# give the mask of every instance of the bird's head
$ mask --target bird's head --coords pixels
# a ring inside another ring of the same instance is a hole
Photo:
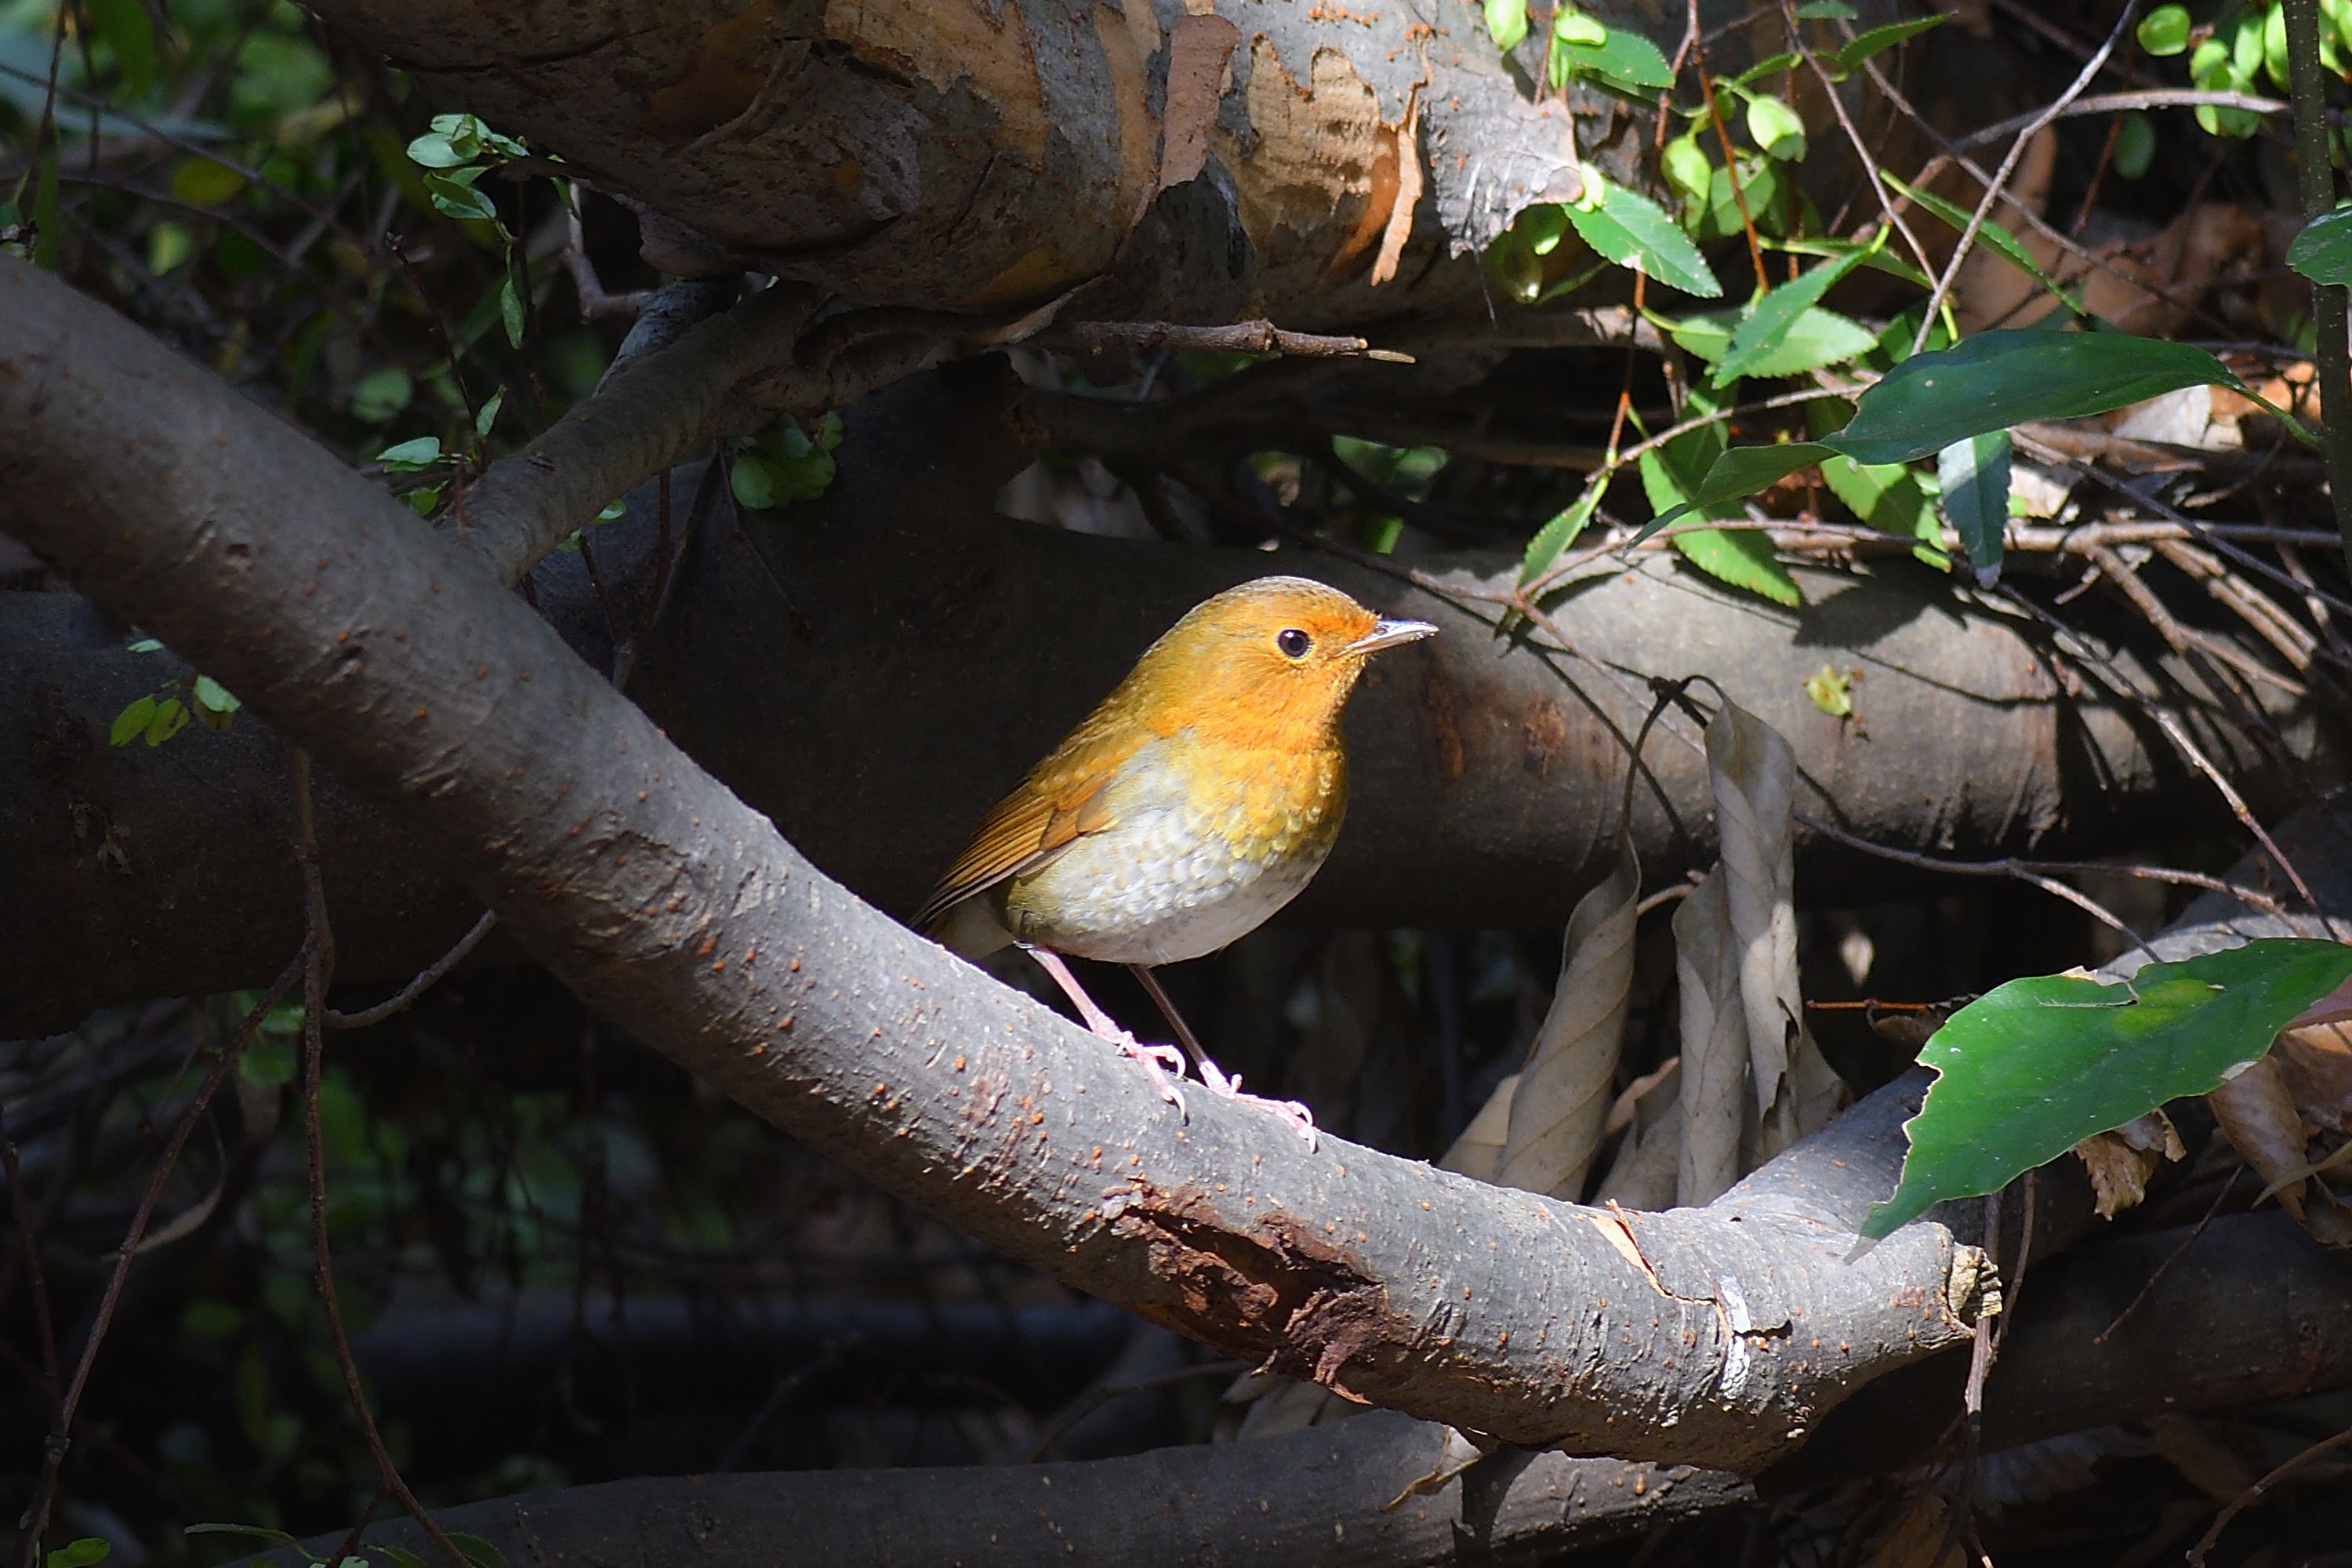
[[[1128,708],[1157,731],[1168,733],[1188,728],[1243,744],[1318,744],[1327,736],[1371,654],[1435,635],[1437,628],[1426,622],[1382,618],[1335,588],[1298,576],[1268,576],[1237,585],[1208,599],[1188,613],[1145,653],[1112,703]]]

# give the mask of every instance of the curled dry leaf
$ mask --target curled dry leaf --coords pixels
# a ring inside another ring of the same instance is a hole
[[[1740,1176],[1742,1135],[1752,1116],[1748,1031],[1740,999],[1738,954],[1725,907],[1724,879],[1718,869],[1683,900],[1673,920],[1679,996],[1680,1060],[1678,1092],[1681,1134],[1675,1197],[1682,1206],[1702,1205],[1729,1188]]]
[[[2352,1133],[2352,1026],[2338,1022],[2291,1028],[2282,1034],[2272,1052],[2285,1078],[2296,1105],[2306,1121],[2337,1134]]]
[[[1437,1163],[1441,1168],[1479,1180],[1492,1182],[1501,1161],[1506,1142],[1512,1101],[1520,1075],[1515,1073],[1506,1076],[1494,1089],[1488,1099]]]
[[[1627,1088],[1611,1112],[1610,1127],[1617,1127],[1620,1107],[1627,1116],[1615,1158],[1596,1195],[1598,1201],[1633,1209],[1654,1210],[1670,1207],[1675,1201],[1682,1134],[1682,1109],[1679,1098],[1680,1059],[1676,1057]]]
[[[2285,1073],[2275,1052],[2254,1062],[2204,1097],[2224,1134],[2280,1204],[2326,1246],[2352,1246],[2352,1214],[2316,1176],[2321,1165],[2307,1159],[2305,1125]]]
[[[2119,1128],[2094,1135],[2076,1146],[2074,1152],[2083,1161],[2094,1188],[2097,1214],[2108,1219],[2144,1202],[2147,1181],[2161,1162],[2184,1160],[2187,1152],[2175,1127],[2160,1110],[2152,1110]]]
[[[1867,1568],[1963,1568],[1965,1560],[1956,1533],[1949,1526],[1948,1508],[1943,1498],[1931,1489],[1923,1489],[1914,1497],[1893,1528],[1866,1559]]]
[[[1506,1142],[1494,1178],[1498,1184],[1570,1199],[1579,1196],[1601,1138],[1631,997],[1640,871],[1629,837],[1620,837],[1617,856],[1606,878],[1580,900],[1567,926],[1559,980],[1510,1100]]]
[[[1758,1106],[1756,1163],[1769,1158],[1831,1119],[1842,1100],[1842,1088],[1806,1030],[1797,973],[1792,809],[1796,771],[1794,753],[1786,740],[1759,717],[1727,700],[1706,728],[1706,742],[1720,847],[1724,906],[1738,954],[1738,1002],[1748,1030],[1748,1063]]]

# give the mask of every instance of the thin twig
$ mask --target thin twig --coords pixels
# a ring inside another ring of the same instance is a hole
[[[2143,937],[2111,911],[2084,893],[2021,861],[1956,862],[1879,844],[1849,832],[1823,819],[1801,812],[1792,814],[1794,820],[1810,831],[1878,858],[1926,869],[1980,875],[2000,875],[2026,883],[2077,907],[2154,956],[2154,950]]]
[[[300,959],[304,994],[304,1088],[308,1177],[315,1282],[348,1400],[378,1471],[380,1485],[397,1498],[454,1568],[473,1567],[406,1484],[385,1445],[366,1398],[340,1309],[328,1235],[323,1142],[320,1110],[325,994],[335,957],[320,864],[310,785],[311,765],[307,750],[296,749],[291,761],[296,829],[295,850],[303,883],[306,938]]]
[[[2103,1345],[2133,1317],[2151,1294],[2157,1283],[2189,1251],[2215,1218],[2244,1167],[2241,1166],[2232,1169],[2218,1191],[2204,1215],[2181,1242],[2151,1274],[2132,1300],[2109,1325],[2090,1342],[2095,1347]]]
[[[1414,363],[1412,354],[1373,347],[1361,337],[1309,333],[1282,329],[1268,320],[1259,319],[1222,325],[1201,326],[1144,321],[1083,321],[1055,324],[1029,341],[1037,346],[1076,353],[1095,353],[1118,348],[1185,350],[1286,355],[1302,357],[1360,357],[1398,363]]]
[[[1937,314],[1992,207],[2000,200],[2007,184],[2033,138],[2085,89],[2130,26],[2137,9],[2137,0],[2126,0],[2107,38],[2058,99],[2023,126],[1989,184],[1927,302],[1913,346],[1914,353],[1924,351]]]
[[[392,996],[378,1005],[352,1014],[322,1008],[323,1026],[341,1030],[371,1026],[402,1012],[464,960],[498,923],[497,912],[487,910],[468,931],[450,949],[426,967]]]
[[[2352,1442],[2352,1427],[2348,1427],[2329,1437],[2318,1441],[2273,1468],[2222,1510],[2206,1533],[2189,1552],[2186,1559],[2191,1568],[2201,1568],[2209,1552],[2238,1514],[2266,1493],[2268,1489],[2309,1461]]]
[[[2210,107],[2237,110],[2258,114],[2278,113],[2290,106],[2276,100],[2246,93],[2183,89],[2155,89],[2081,97],[2062,105],[2053,119],[2136,111],[2151,109]],[[2043,111],[2033,111],[1996,122],[1953,139],[1951,145],[1961,150],[1989,143],[2018,130],[2033,124]]]

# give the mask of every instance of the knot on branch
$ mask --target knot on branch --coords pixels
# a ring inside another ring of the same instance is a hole
[[[1391,1310],[1386,1289],[1350,1252],[1294,1216],[1278,1212],[1255,1215],[1245,1230],[1235,1228],[1207,1194],[1190,1186],[1166,1191],[1141,1186],[1126,1196],[1110,1222],[1114,1234],[1142,1243],[1154,1274],[1177,1289],[1184,1309],[1180,1327],[1229,1351],[1262,1358],[1258,1371],[1311,1380],[1356,1399],[1340,1378],[1349,1365],[1412,1331]]]

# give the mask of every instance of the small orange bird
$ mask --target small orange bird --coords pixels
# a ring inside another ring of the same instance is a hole
[[[1208,955],[1258,927],[1305,888],[1331,851],[1347,805],[1347,762],[1339,715],[1372,653],[1436,634],[1428,622],[1381,618],[1339,591],[1301,577],[1271,576],[1243,584],[1198,605],[1149,648],[1118,687],[989,814],[911,922],[969,960],[1017,943],[1034,953],[1094,1030],[1144,1063],[1180,1111],[1183,1100],[1162,1069],[1183,1062],[1169,1047],[1139,1046],[1087,996],[1058,953],[1127,964],[1160,1006],[1213,1091],[1274,1107],[1314,1140],[1304,1107],[1247,1096],[1206,1057],[1151,973],[1151,966]]]

